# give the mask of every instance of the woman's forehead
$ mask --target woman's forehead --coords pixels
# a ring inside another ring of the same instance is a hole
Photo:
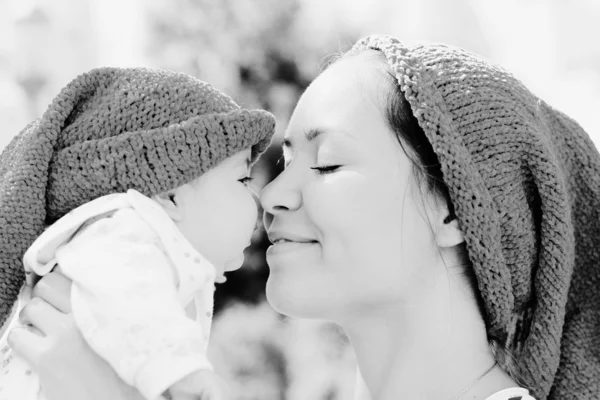
[[[345,56],[331,65],[314,80],[305,93],[305,95],[319,98],[324,102],[343,99],[352,100],[356,98],[355,96],[379,90],[382,76],[381,70],[382,62],[368,53],[360,53],[356,55]],[[354,95],[350,98],[346,98],[347,95]]]
[[[358,55],[339,60],[320,75],[309,87],[300,99],[290,121],[286,134],[286,139],[292,140],[300,140],[300,136],[306,137],[307,132],[322,130],[327,131],[342,131],[354,133],[358,128],[368,125],[379,125],[384,123],[382,110],[385,104],[386,93],[388,89],[381,69],[376,67],[378,61],[371,57],[364,57]]]

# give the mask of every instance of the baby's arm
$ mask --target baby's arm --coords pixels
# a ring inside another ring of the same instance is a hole
[[[66,276],[73,280],[71,297],[74,317],[79,328],[90,347],[109,363],[124,381],[137,388],[148,399],[155,399],[177,382],[198,371],[208,371],[212,369],[205,355],[207,339],[201,326],[186,316],[183,308],[177,300],[176,278],[168,258],[161,249],[159,240],[148,226],[133,210],[119,210],[110,218],[106,218],[93,223],[57,252],[57,260]]]

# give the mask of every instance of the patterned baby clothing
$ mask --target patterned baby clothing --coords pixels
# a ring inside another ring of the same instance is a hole
[[[144,397],[150,400],[161,399],[165,390],[192,372],[203,369],[213,370],[206,354],[212,318],[214,286],[216,272],[214,266],[193,247],[158,203],[134,190],[123,193],[107,195],[85,204],[69,213],[47,229],[26,252],[24,259],[29,285],[36,275],[43,276],[59,265],[63,273],[73,281],[71,296],[73,314],[77,325],[86,341],[95,352],[108,362],[125,382],[137,388]],[[3,365],[0,371],[0,400],[35,400],[44,399],[39,389],[39,381],[28,365],[6,346],[6,336],[12,327],[18,326],[18,312],[13,312],[1,339]],[[19,297],[16,308],[21,309],[30,297],[27,285]],[[195,315],[191,318],[185,313],[195,307]]]

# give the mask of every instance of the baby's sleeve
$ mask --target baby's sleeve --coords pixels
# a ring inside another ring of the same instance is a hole
[[[132,209],[118,210],[112,217],[102,219],[93,223],[57,251],[57,262],[66,275],[73,280],[71,296],[74,319],[90,347],[109,363],[123,380],[138,389],[146,399],[156,399],[173,384],[194,371],[212,368],[206,357],[207,338],[201,325],[187,317],[184,309],[177,299],[176,276],[170,260],[163,250],[159,239],[144,221]]]

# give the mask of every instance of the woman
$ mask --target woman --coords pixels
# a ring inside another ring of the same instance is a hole
[[[359,41],[351,51],[325,70],[305,92],[294,111],[284,142],[286,170],[263,191],[262,200],[269,237],[274,242],[267,255],[271,272],[267,285],[267,297],[276,310],[296,317],[329,319],[340,324],[351,338],[363,378],[373,399],[559,399],[600,397],[600,298],[594,285],[600,278],[598,244],[600,240],[597,211],[600,207],[600,157],[585,132],[573,121],[541,101],[506,72],[460,50],[439,46],[407,46],[395,39],[375,36]],[[68,345],[68,340],[81,343],[69,325],[70,318],[42,301],[24,317],[48,336],[42,340],[22,333],[12,335],[13,345],[43,371],[47,384],[64,391],[62,399],[78,388],[61,386],[56,374],[83,375],[77,383],[84,393],[111,384],[110,390],[119,390],[118,383],[83,346]],[[40,286],[39,295],[65,313],[70,308],[61,286],[68,285],[60,276],[51,278],[61,284]],[[89,359],[77,363],[94,369],[93,379],[69,367],[69,355]],[[67,359],[57,369],[56,353]],[[66,345],[63,355],[53,349]]]

